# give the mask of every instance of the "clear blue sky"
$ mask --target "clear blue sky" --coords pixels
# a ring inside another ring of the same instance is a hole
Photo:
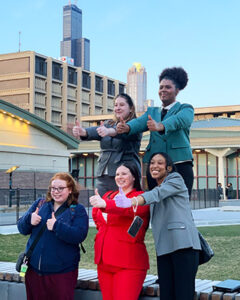
[[[89,38],[91,43],[91,70],[104,75],[126,82],[127,72],[134,62],[141,62],[147,72],[147,97],[155,100],[156,105],[160,104],[158,97],[158,75],[164,67],[181,66],[185,68],[189,75],[189,84],[178,96],[178,101],[190,103],[195,107],[199,107],[240,104],[240,0],[234,0],[125,0],[118,1],[108,0],[88,0],[82,1],[78,0],[77,4],[83,13],[83,37]],[[0,33],[1,37],[0,48],[0,54],[18,51],[18,32],[21,31],[21,51],[32,50],[47,56],[60,57],[60,42],[62,38],[62,9],[64,5],[68,4],[68,0],[2,0],[0,14]]]

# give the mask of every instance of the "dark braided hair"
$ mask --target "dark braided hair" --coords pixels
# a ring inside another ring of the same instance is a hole
[[[184,89],[186,87],[188,80],[188,75],[184,69],[180,67],[175,67],[171,68],[165,68],[159,76],[159,84],[163,79],[167,79],[172,81],[176,87],[177,88],[180,90]]]

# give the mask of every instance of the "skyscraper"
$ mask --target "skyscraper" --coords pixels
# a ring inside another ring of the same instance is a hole
[[[70,1],[69,5],[63,6],[63,39],[61,42],[61,46],[60,57],[65,56],[74,59],[74,65],[79,66],[86,70],[90,70],[90,40],[82,37],[82,10],[80,9]]]
[[[129,70],[127,74],[127,78],[128,92],[129,94],[132,98],[135,104],[136,110],[138,112],[142,112],[144,111],[144,107],[145,101],[147,98],[147,74],[144,67],[139,63],[134,63],[132,67]]]

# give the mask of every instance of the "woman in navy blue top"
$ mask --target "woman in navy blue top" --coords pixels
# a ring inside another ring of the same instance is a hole
[[[80,251],[79,244],[86,238],[88,230],[88,217],[85,208],[80,204],[78,204],[78,197],[79,193],[75,180],[67,173],[57,173],[51,179],[46,199],[37,199],[30,208],[19,220],[17,225],[20,233],[26,235],[31,234],[26,247],[26,253],[32,244],[43,225],[48,226],[41,236],[33,251],[28,263],[25,281],[28,300],[48,299],[69,300],[74,300],[74,289],[76,285],[78,273],[78,266],[80,259]],[[62,212],[55,217],[55,213],[61,208]]]

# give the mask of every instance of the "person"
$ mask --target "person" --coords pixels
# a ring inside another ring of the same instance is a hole
[[[234,199],[234,191],[232,185],[232,183],[228,183],[226,189],[226,193],[227,199]]]
[[[122,93],[116,96],[114,107],[114,114],[115,116],[113,120],[109,120],[105,122],[101,122],[101,126],[87,128],[85,129],[80,126],[78,121],[76,122],[76,126],[73,127],[73,136],[82,138],[80,140],[100,140],[101,154],[98,162],[96,187],[98,188],[98,192],[101,196],[108,191],[117,189],[114,178],[117,167],[123,162],[128,161],[133,161],[138,167],[139,173],[141,173],[141,168],[140,161],[138,156],[140,145],[142,135],[138,133],[131,136],[117,136],[115,130],[116,126],[120,119],[127,121],[136,118],[135,107],[133,102],[130,96],[124,93]]]
[[[198,233],[193,220],[190,207],[188,191],[182,177],[175,170],[175,165],[168,154],[161,152],[152,155],[148,168],[151,175],[157,182],[158,185],[153,189],[135,197],[131,198],[122,194],[115,197],[116,206],[123,207],[129,207],[138,205],[150,205],[152,231],[154,239],[157,258],[157,264],[160,289],[160,300],[193,300],[195,291],[195,278],[199,263],[199,251],[201,247]]]
[[[90,198],[90,202],[94,207],[92,211],[92,215],[98,230],[95,240],[95,264],[97,264],[98,277],[103,300],[137,300],[141,291],[142,287],[149,265],[149,260],[148,255],[144,241],[145,234],[149,224],[149,206],[125,209],[116,207],[114,198],[119,192],[119,190],[108,192],[101,198],[97,191],[95,195]],[[140,178],[137,166],[131,162],[124,162],[117,168],[115,178],[116,184],[127,197],[133,197],[141,194]],[[132,236],[127,232],[135,216],[139,216],[143,219],[143,224],[135,237]]]
[[[32,244],[44,224],[46,224],[46,229],[42,234],[33,251],[28,263],[28,267],[25,278],[26,290],[28,300],[53,299],[64,300],[74,300],[74,290],[77,282],[78,272],[78,266],[80,259],[80,252],[79,243],[83,242],[87,235],[88,231],[88,217],[85,208],[80,204],[78,204],[78,199],[79,191],[76,183],[70,174],[62,172],[56,174],[51,178],[49,187],[46,198],[36,200],[26,213],[20,218],[17,224],[19,232],[24,235],[30,235],[26,248],[26,253]],[[55,213],[61,208],[62,213],[55,217]]]
[[[185,70],[180,67],[172,67],[163,70],[159,77],[159,96],[162,103],[162,107],[149,107],[147,111],[141,116],[128,122],[123,121],[118,124],[116,129],[119,134],[126,133],[129,135],[135,134],[149,130],[150,132],[150,138],[143,161],[143,162],[148,163],[150,158],[153,153],[161,152],[165,152],[169,154],[173,160],[177,170],[182,176],[188,189],[189,195],[191,195],[194,177],[193,172],[193,159],[189,136],[190,128],[194,118],[194,110],[192,106],[188,104],[182,104],[176,100],[179,91],[184,89],[188,81],[188,76]],[[157,184],[147,173],[148,186],[150,190]]]
[[[223,199],[223,190],[222,185],[223,184],[219,183],[217,185],[217,190],[219,199]]]

